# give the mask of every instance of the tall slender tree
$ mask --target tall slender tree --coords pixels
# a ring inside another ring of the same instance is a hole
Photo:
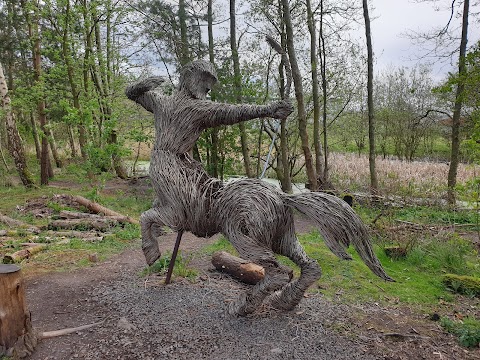
[[[293,31],[293,27],[290,12],[289,0],[282,0],[283,14],[285,24],[287,48],[291,65],[293,79],[297,103],[298,123],[302,146],[305,160],[305,164],[308,181],[312,190],[318,190],[318,185],[317,176],[313,162],[312,155],[310,148],[307,127],[307,119],[305,107],[304,94],[302,80],[302,75],[298,63],[294,46],[295,43]]]
[[[456,201],[455,192],[455,188],[457,181],[457,172],[459,163],[460,143],[460,139],[459,135],[460,131],[460,121],[462,108],[464,100],[465,84],[465,79],[467,70],[466,65],[467,41],[470,0],[464,0],[462,16],[462,30],[459,50],[458,67],[458,80],[455,95],[454,111],[452,119],[451,151],[448,178],[448,189],[447,200],[450,205],[455,205]]]
[[[242,103],[242,78],[240,70],[240,64],[238,52],[236,32],[236,4],[235,0],[230,0],[230,43],[234,73],[234,87],[235,99],[237,103]],[[245,125],[243,122],[239,123],[241,145],[244,162],[244,166],[247,177],[253,177],[253,173],[251,169],[251,165],[248,144],[247,134]]]
[[[376,172],[376,166],[375,159],[376,155],[375,142],[375,126],[373,100],[373,52],[371,36],[371,30],[369,13],[367,0],[363,0],[363,10],[365,25],[365,29],[367,48],[367,65],[368,69],[367,74],[367,93],[368,115],[369,153],[370,186],[372,193],[376,194],[378,191],[378,182]]]
[[[312,7],[311,0],[306,0],[308,30],[310,35],[310,60],[311,70],[312,86],[313,108],[313,115],[314,127],[313,132],[315,155],[315,167],[318,178],[323,181],[324,180],[323,169],[324,171],[323,160],[322,147],[320,139],[320,103],[318,73],[318,61],[316,31],[316,23],[314,14]],[[323,16],[322,12],[320,16]],[[321,0],[323,4],[323,0]]]

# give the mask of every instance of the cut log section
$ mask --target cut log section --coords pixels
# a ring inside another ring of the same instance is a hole
[[[39,243],[41,244],[32,244],[28,246],[28,248],[20,250],[9,255],[5,255],[3,259],[3,263],[6,264],[11,264],[16,263],[29,258],[33,255],[47,248],[47,244],[43,244]]]
[[[250,284],[255,284],[263,279],[265,273],[264,268],[256,264],[251,262],[232,255],[224,251],[220,251],[213,254],[211,262],[217,270],[224,272],[230,275],[243,282]]]
[[[0,357],[5,356],[12,356],[15,358],[22,358],[30,355],[33,351],[37,343],[37,338],[31,324],[31,315],[26,306],[24,284],[19,267],[15,265],[0,265],[0,287],[1,291],[0,296]]]

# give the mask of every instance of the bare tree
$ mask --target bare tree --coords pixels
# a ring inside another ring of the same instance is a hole
[[[294,44],[293,26],[290,14],[289,0],[282,0],[283,12],[284,19],[287,38],[287,48],[291,65],[293,79],[297,103],[298,123],[302,145],[302,149],[304,154],[306,171],[309,184],[314,191],[318,189],[318,184],[316,172],[314,167],[312,154],[310,148],[307,130],[307,120],[304,97],[304,92],[302,82],[302,75],[297,60]]]
[[[369,156],[370,182],[371,192],[375,194],[378,190],[378,182],[376,174],[375,158],[376,154],[375,143],[375,126],[373,100],[373,53],[371,35],[370,20],[368,8],[368,0],[363,0],[363,9],[365,24],[365,28],[367,47],[367,63],[368,67],[367,78],[367,98],[368,112]]]
[[[236,101],[238,103],[242,103],[242,79],[240,71],[240,66],[239,59],[236,36],[236,22],[235,7],[236,3],[235,0],[230,0],[230,45],[232,54],[232,58],[234,71],[234,89]],[[244,166],[247,177],[251,178],[253,175],[251,168],[246,129],[244,123],[239,123],[241,145],[244,162]]]
[[[464,0],[462,19],[462,31],[459,51],[458,70],[458,82],[455,97],[454,111],[452,121],[451,155],[448,176],[448,187],[447,200],[450,205],[454,205],[456,203],[455,196],[455,188],[457,180],[457,173],[459,161],[460,137],[459,138],[460,126],[460,119],[463,102],[463,97],[465,89],[466,61],[467,40],[469,9],[470,0]]]

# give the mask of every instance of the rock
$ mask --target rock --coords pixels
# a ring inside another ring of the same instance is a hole
[[[117,327],[124,330],[131,331],[136,329],[137,328],[124,317],[121,317],[117,323]]]

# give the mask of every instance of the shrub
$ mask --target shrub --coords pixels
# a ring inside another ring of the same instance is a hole
[[[480,344],[480,321],[472,318],[466,318],[462,321],[454,321],[445,317],[441,319],[441,324],[444,329],[448,332],[458,336],[459,341],[461,345],[469,348],[478,347]]]
[[[445,285],[449,288],[453,290],[454,292],[474,296],[480,296],[480,278],[469,276],[462,276],[454,274],[445,274],[442,280]]]

